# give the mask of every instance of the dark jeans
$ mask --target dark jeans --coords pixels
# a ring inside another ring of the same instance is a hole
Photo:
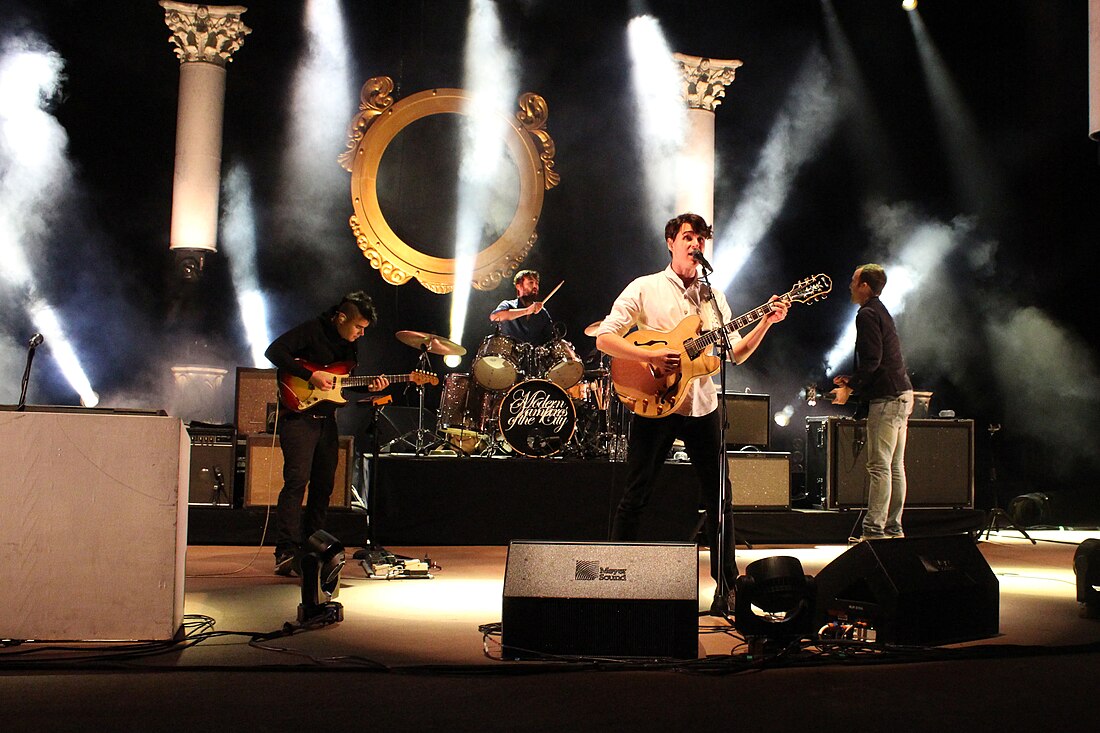
[[[320,420],[309,415],[289,414],[279,419],[278,433],[284,460],[283,476],[284,484],[278,498],[275,529],[275,553],[277,557],[284,552],[298,550],[315,531],[324,528],[328,505],[334,486],[339,450],[338,426],[334,415]],[[302,503],[308,485],[308,496],[303,510]]]
[[[675,415],[654,419],[636,417],[632,422],[628,448],[626,489],[616,511],[611,532],[611,541],[632,541],[637,539],[642,514],[651,499],[655,479],[677,437],[682,440],[699,482],[699,505],[706,510],[706,537],[710,548],[711,576],[719,582],[718,517],[720,462],[725,460],[724,443],[719,424],[719,412],[715,410],[706,416],[694,417]],[[730,487],[727,475],[725,492],[727,499],[725,528],[726,544],[725,581],[731,589],[738,573],[734,550],[732,509],[729,503]]]

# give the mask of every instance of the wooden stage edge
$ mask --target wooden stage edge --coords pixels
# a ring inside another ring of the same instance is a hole
[[[378,465],[374,506],[377,517],[372,532],[366,513],[346,508],[330,508],[326,529],[351,548],[372,542],[394,546],[505,545],[514,540],[606,541],[611,515],[622,492],[625,463],[550,459],[413,457],[383,456]],[[736,512],[734,522],[739,544],[790,545],[843,543],[858,530],[859,510],[772,509]],[[694,474],[689,464],[665,463],[642,525],[641,541],[690,541],[697,523],[698,491]],[[188,543],[196,545],[272,544],[274,513],[268,519],[265,507],[228,508],[194,505],[189,508]],[[903,519],[908,536],[923,536],[977,532],[985,526],[986,512],[964,507],[926,508],[908,508]],[[267,537],[262,534],[267,519]]]

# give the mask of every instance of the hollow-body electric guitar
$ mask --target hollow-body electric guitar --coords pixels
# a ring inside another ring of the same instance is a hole
[[[301,359],[294,360],[310,371],[325,371],[335,375],[333,387],[328,390],[319,389],[307,381],[293,375],[280,371],[278,375],[279,390],[281,401],[286,408],[294,412],[304,412],[322,401],[329,401],[343,406],[347,401],[342,394],[342,389],[368,386],[373,381],[384,376],[390,383],[411,382],[417,385],[427,384],[438,385],[438,377],[434,374],[418,370],[407,374],[393,374],[362,376],[348,376],[353,366],[353,362],[337,362],[323,366]]]
[[[648,350],[674,349],[680,351],[680,367],[678,371],[663,373],[656,370],[647,362],[614,357],[611,362],[611,377],[617,394],[622,402],[637,416],[656,418],[673,414],[683,403],[689,386],[693,380],[716,373],[721,365],[719,357],[709,353],[710,347],[719,341],[723,334],[738,330],[765,317],[775,310],[774,301],[770,301],[716,329],[701,333],[701,318],[696,315],[686,317],[673,329],[667,332],[640,329],[625,336],[630,343]],[[790,304],[795,302],[808,304],[825,297],[831,290],[831,279],[823,273],[801,280],[777,300]]]

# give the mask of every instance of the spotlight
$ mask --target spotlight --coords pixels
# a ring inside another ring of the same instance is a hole
[[[341,604],[332,600],[339,594],[340,573],[345,563],[344,547],[332,534],[319,530],[309,537],[305,554],[301,557],[301,593],[302,601],[298,608],[298,619],[300,623],[325,624],[343,621],[343,608]]]
[[[460,365],[461,361],[461,356],[454,354],[445,355],[443,360],[446,366],[454,368]]]
[[[1078,547],[1074,555],[1074,571],[1076,576],[1077,596],[1078,603],[1084,604],[1081,610],[1081,615],[1086,618],[1100,618],[1100,539],[1086,539]]]
[[[186,282],[194,282],[200,279],[203,271],[206,250],[190,249],[175,249],[175,269],[181,279]]]
[[[903,0],[902,4],[902,8],[907,11],[912,11],[916,9],[917,5],[917,0]]]
[[[1008,514],[1015,524],[1025,527],[1030,527],[1051,524],[1050,498],[1047,494],[1040,492],[1033,492],[1018,496],[1011,500],[1008,507]]]
[[[757,637],[749,645],[758,647],[769,640],[786,644],[797,640],[810,633],[815,603],[816,591],[813,577],[805,575],[799,559],[788,556],[773,556],[758,560],[748,565],[744,574],[735,580],[735,626],[746,638]]]

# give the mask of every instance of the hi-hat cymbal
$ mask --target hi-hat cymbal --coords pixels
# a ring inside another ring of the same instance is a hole
[[[602,320],[593,323],[586,327],[583,332],[587,336],[592,337],[596,336],[596,332],[601,325],[602,324]]]
[[[407,330],[402,330],[395,333],[396,338],[404,344],[419,350],[425,350],[433,354],[446,356],[451,355],[462,356],[466,354],[466,349],[460,345],[444,337],[434,334],[423,332]]]

